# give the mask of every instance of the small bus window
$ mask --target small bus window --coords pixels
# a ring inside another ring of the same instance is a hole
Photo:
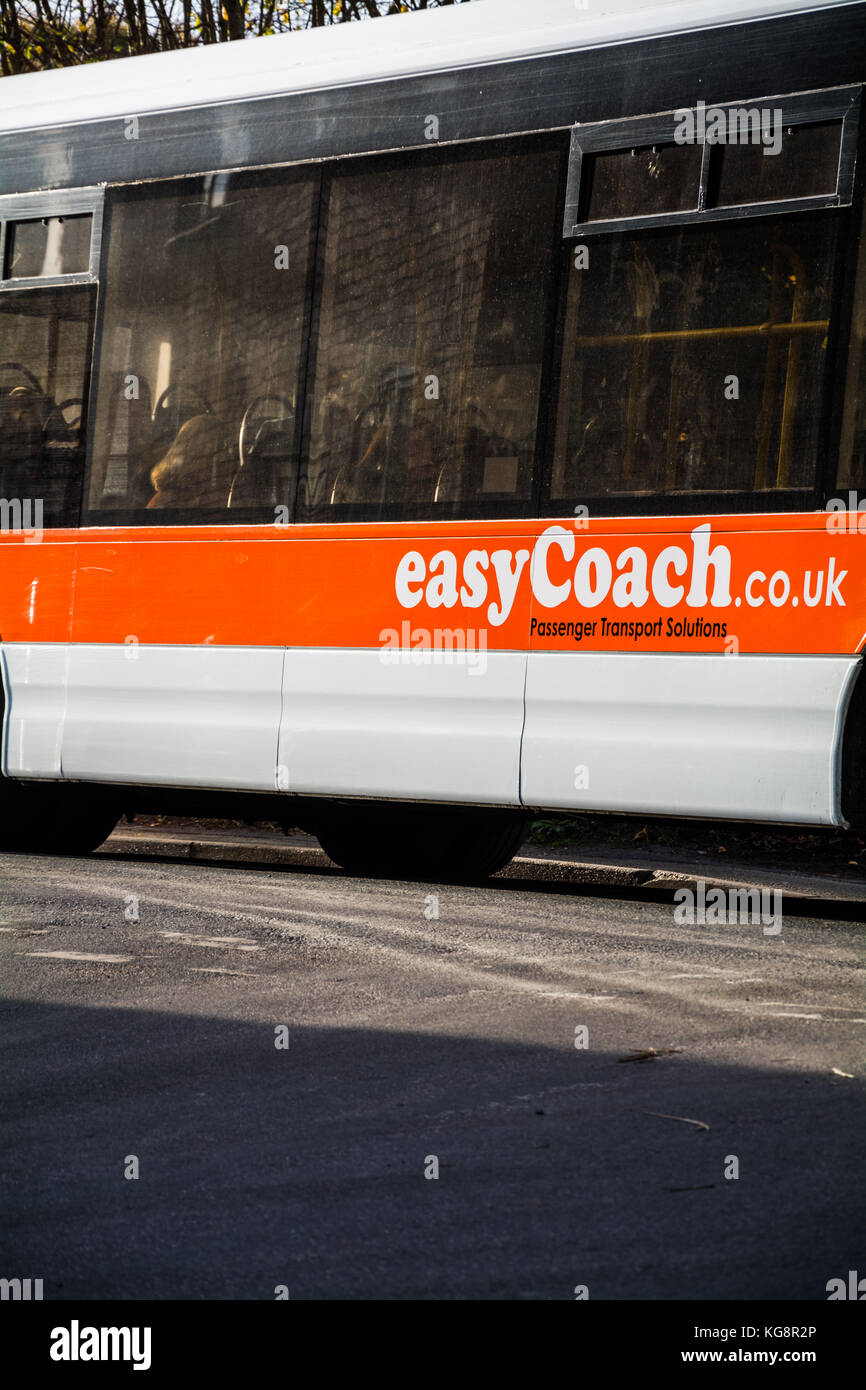
[[[165,525],[201,522],[273,521],[276,508],[291,504],[296,484],[295,433],[318,174],[218,174],[146,188],[120,190],[107,199],[106,224],[109,247],[97,381],[94,438],[88,493],[91,521]]]
[[[7,227],[5,278],[12,279],[51,277],[87,272],[89,268],[92,221],[92,215],[75,215],[10,223]]]
[[[549,141],[540,147],[504,150],[494,155],[414,160],[413,164],[340,171],[331,181],[308,468],[300,496],[300,519],[420,518],[438,515],[516,515],[531,509],[541,374],[547,320],[560,153]]]
[[[20,502],[23,514],[41,517],[41,525],[52,527],[78,524],[84,441],[84,409],[94,292],[90,286],[70,286],[0,293],[0,495],[11,503]]]
[[[724,220],[746,214],[776,216],[851,204],[860,104],[859,86],[715,106],[700,100],[694,108],[685,107],[656,115],[572,127],[563,228],[566,238],[653,225]]]
[[[732,143],[718,149],[718,185],[714,201],[718,207],[766,202],[836,193],[842,131],[842,121],[819,124],[789,127],[775,131],[776,144]],[[768,119],[764,127],[769,137],[775,133]]]
[[[585,161],[583,178],[586,185],[586,218],[592,222],[642,215],[650,215],[697,208],[702,153],[697,145],[666,144],[647,148],[589,155]]]
[[[739,222],[719,222],[607,235],[590,242],[587,260],[571,269],[565,323],[565,339],[551,499],[561,509],[596,499],[619,502],[622,510],[666,495],[680,511],[719,493],[734,507],[734,496],[805,492],[815,486],[837,224],[835,212]]]

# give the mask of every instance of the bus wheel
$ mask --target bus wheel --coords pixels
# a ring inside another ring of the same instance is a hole
[[[503,868],[512,858],[525,837],[531,819],[521,813],[367,803],[330,807],[314,830],[323,849],[333,861],[349,872],[375,877],[410,877],[468,881],[483,879]]]
[[[90,853],[102,844],[117,823],[121,810],[108,792],[75,784],[23,782],[2,778],[0,782],[0,848],[13,851],[77,856]]]

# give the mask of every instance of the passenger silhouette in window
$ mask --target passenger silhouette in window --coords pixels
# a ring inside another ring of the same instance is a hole
[[[234,458],[223,424],[215,416],[200,414],[185,422],[165,455],[151,471],[151,482],[155,490],[147,505],[148,509],[175,508],[209,509],[226,507],[232,478]]]
[[[36,480],[43,447],[43,407],[39,395],[32,387],[19,385],[10,390],[0,404],[0,434],[2,438],[2,487],[4,497],[23,496]]]
[[[0,395],[0,497],[39,499],[43,505],[45,520],[51,525],[71,523],[74,519],[81,458],[78,446],[79,429],[68,426],[60,407],[37,386],[18,384]]]

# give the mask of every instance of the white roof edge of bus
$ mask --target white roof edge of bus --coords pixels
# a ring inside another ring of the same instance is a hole
[[[293,33],[2,78],[0,82],[0,131],[29,130],[280,94],[315,90],[585,48],[688,30],[837,7],[852,0],[590,0],[584,9],[578,0],[473,0],[467,4],[402,14]]]

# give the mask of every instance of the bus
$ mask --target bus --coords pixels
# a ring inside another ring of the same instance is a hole
[[[841,0],[612,0],[588,7],[570,0],[480,0],[435,11],[4,79],[0,83],[0,659],[2,674],[1,844],[8,850],[89,853],[124,813],[183,809],[305,827],[351,873],[487,876],[509,861],[534,815],[588,811],[846,828],[866,819],[866,257],[862,89],[866,73],[866,6]]]

